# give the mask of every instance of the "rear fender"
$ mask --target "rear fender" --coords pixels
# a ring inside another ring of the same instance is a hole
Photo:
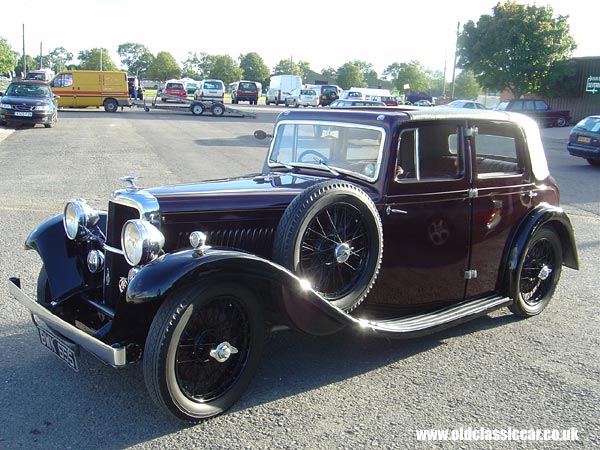
[[[577,249],[572,225],[569,218],[562,208],[542,203],[529,214],[520,224],[512,239],[509,247],[505,252],[504,263],[502,267],[507,268],[500,279],[505,281],[500,285],[505,287],[511,291],[516,281],[516,272],[520,258],[535,232],[543,226],[551,226],[557,234],[560,240],[563,253],[563,265],[576,270],[580,269]]]
[[[88,271],[86,266],[87,250],[88,244],[84,242],[77,242],[69,240],[66,236],[63,225],[63,215],[59,214],[39,224],[29,235],[25,243],[25,249],[29,250],[33,249],[38,253],[46,269],[51,294],[54,300],[66,297],[89,286],[87,278]],[[99,227],[104,230],[106,226],[106,213],[99,213],[100,217]]]
[[[130,282],[127,289],[127,303],[132,304],[146,304],[154,302],[162,302],[167,296],[181,288],[200,283],[207,283],[226,280],[244,284],[251,290],[260,285],[266,286],[270,288],[261,292],[260,298],[264,309],[277,312],[271,318],[273,325],[289,325],[306,333],[316,335],[326,335],[336,332],[346,325],[352,323],[352,319],[341,310],[332,305],[312,289],[306,281],[302,280],[285,268],[258,256],[236,250],[207,248],[203,253],[192,249],[164,255],[141,269]]]

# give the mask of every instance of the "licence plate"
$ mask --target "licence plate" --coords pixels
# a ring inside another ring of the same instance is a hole
[[[15,111],[17,112],[13,113],[16,115],[14,116],[21,116],[28,117],[32,117],[32,112]]]
[[[38,327],[39,334],[41,343],[75,371],[78,371],[78,365],[76,355],[73,349],[72,349],[59,338],[45,329],[40,327]]]
[[[590,137],[582,136],[578,136],[577,141],[580,142],[585,143],[589,143],[591,142],[591,138]]]

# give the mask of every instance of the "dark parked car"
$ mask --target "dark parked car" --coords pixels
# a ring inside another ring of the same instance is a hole
[[[47,128],[54,127],[57,122],[58,114],[58,96],[53,95],[51,88],[46,82],[40,81],[29,80],[25,81],[17,81],[10,84],[0,99],[0,124],[6,125],[7,123],[36,124],[42,124]]]
[[[259,89],[255,81],[247,81],[243,80],[238,82],[232,87],[231,92],[231,99],[233,104],[237,104],[241,101],[247,101],[251,104],[256,105],[260,96]]]
[[[521,113],[529,116],[536,120],[540,126],[547,127],[552,127],[556,126],[560,127],[569,126],[571,118],[569,110],[560,110],[552,109],[543,99],[514,99],[501,101],[494,109],[498,111],[509,111]]]
[[[330,105],[331,108],[337,108],[360,107],[385,107],[386,105],[383,101],[367,100],[351,98],[347,98],[345,99],[338,99],[333,101]]]
[[[567,148],[571,155],[584,158],[593,166],[600,166],[600,115],[596,115],[587,117],[576,124],[571,131]]]
[[[35,316],[42,344],[76,370],[80,362],[73,348],[82,347],[110,365],[120,367],[142,359],[146,386],[155,403],[181,420],[196,421],[224,412],[242,395],[261,359],[266,333],[289,328],[320,337],[350,326],[363,335],[405,338],[422,336],[506,306],[523,318],[539,314],[549,304],[564,266],[578,269],[578,256],[570,220],[559,206],[559,189],[549,172],[537,125],[527,117],[495,112],[425,109],[406,111],[380,109],[376,111],[332,109],[287,110],[278,116],[262,174],[183,185],[139,188],[133,176],[122,179],[129,185],[113,193],[104,212],[79,199],[67,203],[63,212],[36,226],[24,245],[38,252],[42,261],[35,299],[25,293],[18,278],[10,278],[10,293]],[[264,131],[256,131],[257,139],[269,137]]]

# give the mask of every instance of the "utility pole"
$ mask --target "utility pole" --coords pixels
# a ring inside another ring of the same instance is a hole
[[[23,78],[26,77],[27,71],[26,53],[25,50],[25,28],[23,23],[22,27],[23,47],[23,56],[22,65],[23,73],[22,71]]]
[[[453,100],[455,93],[455,77],[457,61],[458,45],[459,32],[460,26],[460,22],[457,23],[456,41],[455,48],[454,63],[453,67],[452,82],[451,97]]]
[[[40,46],[39,67],[37,68],[41,69],[43,68],[43,64],[42,47],[42,41],[40,41]]]

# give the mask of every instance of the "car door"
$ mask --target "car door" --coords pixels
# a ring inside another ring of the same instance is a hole
[[[470,273],[466,295],[470,298],[481,296],[497,290],[498,273],[502,270],[501,262],[506,243],[515,227],[536,204],[535,186],[532,181],[523,132],[516,124],[508,122],[474,122],[470,124],[473,131],[472,142],[472,164],[474,168],[472,237]]]
[[[465,293],[465,276],[468,266],[471,215],[469,160],[465,155],[464,122],[448,120],[425,123],[399,130],[396,160],[391,166],[394,172],[389,178],[382,218],[384,225],[384,262],[376,286],[378,292],[392,292],[385,297],[376,295],[369,297],[375,301],[394,304],[408,310],[423,310],[462,301]]]

